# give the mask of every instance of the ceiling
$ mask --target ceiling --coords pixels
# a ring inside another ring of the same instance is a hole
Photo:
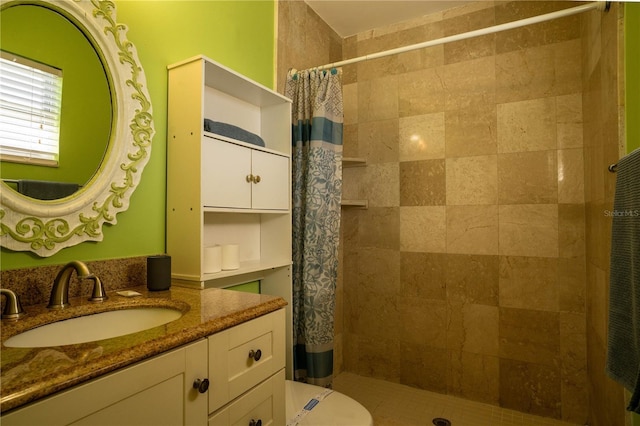
[[[344,38],[371,29],[400,22],[454,7],[469,2],[465,0],[450,0],[446,1],[436,0],[304,0],[340,37]]]

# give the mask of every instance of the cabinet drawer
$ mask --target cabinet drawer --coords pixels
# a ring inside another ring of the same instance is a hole
[[[210,426],[248,426],[253,419],[256,423],[260,420],[263,426],[274,425],[284,425],[286,421],[285,392],[285,375],[284,370],[280,370],[279,372],[257,386],[210,417],[208,424]]]
[[[211,385],[209,392],[209,413],[213,412],[281,369],[285,367],[285,317],[284,308],[277,311],[208,337],[209,355],[209,374]],[[253,358],[248,355],[253,351]],[[254,354],[260,351],[259,357]]]

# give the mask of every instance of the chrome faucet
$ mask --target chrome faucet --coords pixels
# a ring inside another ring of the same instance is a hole
[[[74,270],[75,270],[79,278],[92,280],[94,283],[92,295],[88,300],[92,302],[101,302],[108,299],[102,283],[99,278],[90,272],[86,264],[80,261],[72,261],[63,266],[58,273],[54,281],[48,306],[49,309],[62,309],[70,306],[68,298],[69,294],[69,285],[71,276]]]
[[[1,319],[17,319],[21,317],[26,314],[21,305],[18,295],[13,291],[8,289],[2,288],[0,291],[0,295],[4,295],[6,297],[6,301],[4,309],[1,315]]]

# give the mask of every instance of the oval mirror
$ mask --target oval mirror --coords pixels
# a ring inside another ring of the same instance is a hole
[[[130,196],[138,185],[144,167],[149,159],[154,131],[151,104],[142,67],[133,44],[126,39],[126,26],[117,23],[114,3],[107,0],[0,0],[0,14],[11,8],[26,5],[43,7],[63,17],[78,28],[93,48],[102,65],[111,96],[111,126],[104,157],[95,174],[74,194],[60,199],[40,200],[28,197],[13,190],[4,181],[0,185],[0,245],[13,251],[30,251],[44,257],[52,255],[64,248],[86,241],[102,241],[102,227],[105,223],[116,224],[116,214],[128,208]]]

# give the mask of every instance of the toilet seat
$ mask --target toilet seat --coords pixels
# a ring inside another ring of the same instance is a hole
[[[297,416],[301,417],[297,423],[290,423],[302,426],[373,426],[373,420],[367,409],[356,401],[345,395],[335,391],[330,391],[318,386],[287,380],[285,384],[287,425]]]

